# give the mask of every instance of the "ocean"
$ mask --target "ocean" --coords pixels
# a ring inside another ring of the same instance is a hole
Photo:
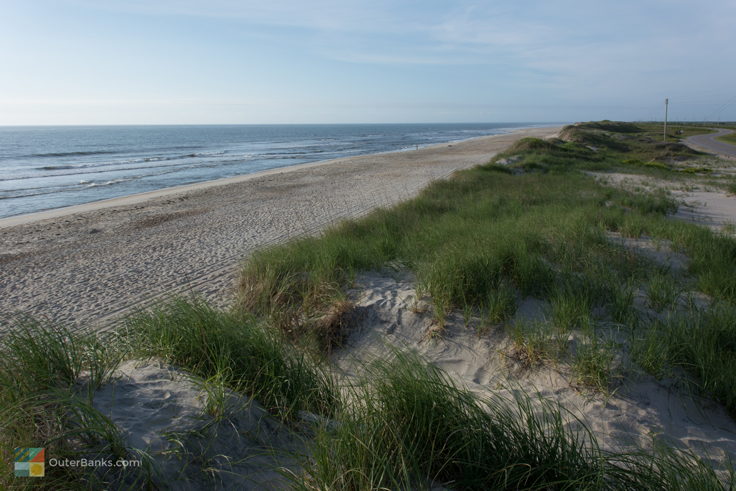
[[[364,154],[412,149],[428,145],[508,132],[516,129],[541,125],[530,123],[476,123],[472,124],[363,124],[341,125],[258,125],[31,127],[0,127],[0,218],[117,197],[180,185],[252,173],[264,170],[323,160]]]

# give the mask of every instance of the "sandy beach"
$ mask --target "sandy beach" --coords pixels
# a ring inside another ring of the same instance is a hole
[[[0,219],[0,292],[0,312],[4,315],[20,312],[55,322],[71,324],[80,329],[104,329],[113,325],[125,314],[150,305],[167,296],[197,294],[223,306],[228,302],[239,263],[253,250],[300,235],[315,233],[331,223],[409,198],[433,180],[450,175],[453,171],[482,164],[517,140],[527,136],[553,136],[560,128],[546,127],[428,147],[419,150],[361,156],[271,170],[255,174],[185,186],[28,215]]]

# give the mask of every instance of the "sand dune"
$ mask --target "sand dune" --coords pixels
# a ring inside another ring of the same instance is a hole
[[[516,391],[558,403],[573,415],[586,423],[605,449],[614,451],[651,448],[653,440],[662,441],[683,449],[691,449],[718,466],[736,456],[736,424],[721,405],[688,392],[670,380],[658,381],[648,374],[630,367],[620,385],[608,396],[590,391],[577,385],[568,365],[551,363],[536,367],[526,367],[513,358],[513,340],[499,328],[479,337],[476,328],[481,319],[471,318],[467,326],[461,313],[456,312],[450,315],[440,336],[429,335],[434,323],[429,298],[418,298],[411,276],[406,275],[383,273],[361,274],[350,294],[355,302],[355,323],[344,347],[334,353],[332,361],[346,377],[356,376],[369,360],[384,357],[396,348],[412,350],[450,374],[456,381],[481,397],[499,396],[511,398]],[[547,314],[543,301],[529,297],[522,300],[513,322],[530,322],[542,320]]]

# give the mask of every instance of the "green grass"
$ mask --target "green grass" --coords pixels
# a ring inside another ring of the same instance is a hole
[[[151,465],[146,456],[126,447],[118,430],[112,422],[92,406],[93,391],[106,382],[123,357],[124,352],[94,336],[76,334],[61,326],[49,326],[27,319],[22,319],[7,325],[10,329],[3,336],[0,348],[0,445],[4,464],[0,470],[0,487],[10,488],[42,487],[52,489],[104,488],[113,483],[134,487],[151,483]],[[144,467],[127,470],[124,476],[113,469],[76,469],[46,466],[46,476],[42,480],[14,478],[10,451],[15,447],[45,447],[47,456],[59,459],[144,459]]]
[[[667,141],[672,142],[676,142],[691,136],[712,133],[712,123],[708,124],[676,122],[669,122],[667,129]],[[638,123],[635,125],[642,130],[641,135],[661,141],[663,138],[663,122],[656,123]]]
[[[273,330],[267,329],[250,317],[217,310],[200,301],[175,300],[149,313],[142,314],[129,320],[129,327],[135,354],[140,357],[156,357],[183,369],[209,382],[213,403],[207,405],[215,415],[219,412],[217,400],[221,400],[225,387],[250,395],[272,413],[286,421],[296,419],[300,410],[326,416],[332,415],[339,403],[332,378],[325,369],[304,352],[296,349]]]
[[[613,365],[615,356],[615,345],[611,342],[601,342],[595,337],[591,337],[589,342],[578,347],[572,366],[578,384],[592,388],[603,393],[608,393],[613,381],[614,369]]]
[[[445,373],[411,355],[397,353],[393,360],[379,362],[370,367],[363,382],[354,388],[354,403],[339,415],[339,425],[319,431],[309,459],[304,462],[304,475],[294,476],[295,487],[306,489],[425,489],[439,485],[453,489],[724,489],[710,467],[692,456],[669,451],[657,453],[609,453],[600,449],[594,436],[585,426],[555,405],[519,396],[513,401],[496,397],[482,401],[458,386]],[[568,428],[571,420],[582,428],[579,432]]]
[[[672,307],[678,299],[680,293],[680,289],[675,278],[666,272],[660,271],[656,271],[649,279],[647,292],[650,307],[659,313],[666,308]]]
[[[455,385],[447,375],[407,354],[373,365],[359,383],[340,388],[309,347],[325,353],[341,343],[353,309],[345,293],[360,272],[380,270],[388,264],[400,264],[415,274],[418,293],[430,295],[437,324],[441,326],[454,310],[462,309],[467,320],[478,312],[482,320],[479,335],[503,325],[515,343],[517,360],[530,367],[546,363],[568,363],[578,384],[606,393],[617,376],[616,346],[604,336],[606,325],[627,329],[632,357],[641,367],[659,377],[685,372],[698,389],[736,413],[736,240],[668,217],[677,206],[665,192],[632,192],[599,184],[586,171],[622,171],[682,182],[698,172],[700,154],[674,142],[678,138],[708,130],[697,126],[674,130],[671,143],[661,144],[657,126],[604,121],[568,127],[560,140],[523,139],[487,164],[433,183],[415,199],[330,228],[325,233],[256,252],[243,266],[235,311],[220,311],[198,301],[173,301],[129,320],[126,335],[112,343],[27,321],[11,326],[13,334],[3,338],[0,365],[0,447],[43,446],[56,456],[93,455],[131,456],[115,426],[91,406],[94,393],[124,357],[156,357],[198,376],[206,395],[205,412],[216,421],[224,418],[229,390],[249,395],[282,420],[294,424],[303,410],[331,420],[318,433],[296,486],[325,489],[424,488],[437,483],[460,489],[567,489],[588,488],[641,489],[721,489],[713,471],[693,456],[671,452],[612,454],[600,450],[590,431],[572,432],[561,409],[520,396],[514,401],[481,400]],[[666,241],[690,259],[686,272],[664,270],[608,239],[609,232]],[[55,471],[42,483],[49,488],[114,487],[121,484],[120,475]],[[546,301],[550,308],[543,322],[510,322],[519,301],[528,296]],[[710,295],[716,303],[712,309],[683,311],[676,299],[692,288]],[[645,291],[649,306],[660,313],[655,320],[642,315],[634,306],[635,291]],[[150,464],[124,481],[134,487],[154,483]],[[9,466],[0,472],[0,486],[16,485]]]
[[[720,141],[727,143],[734,144],[736,145],[736,133],[730,133],[732,134],[724,135],[716,138]]]
[[[536,367],[546,362],[556,362],[566,357],[568,353],[568,333],[555,329],[553,323],[542,321],[534,322],[515,322],[508,330],[514,344],[513,357],[523,366],[529,368]]]
[[[635,345],[634,355],[640,365],[648,371],[660,377],[670,376],[676,367],[690,373],[698,390],[702,393],[710,395],[728,408],[732,414],[736,414],[736,330],[736,309],[730,304],[720,304],[704,312],[694,308],[682,313],[669,315],[666,319],[653,321],[641,335],[641,339]]]
[[[633,303],[635,291],[635,287],[631,282],[615,285],[611,290],[612,296],[608,308],[613,321],[624,326],[634,327],[638,321],[638,317],[633,307]]]
[[[226,403],[232,390],[254,398],[274,415],[289,423],[299,420],[301,410],[328,417],[339,408],[340,400],[331,375],[309,356],[251,318],[214,309],[202,302],[176,300],[129,319],[127,330],[114,337],[102,339],[29,320],[22,320],[10,326],[0,349],[0,446],[5,462],[12,462],[10,451],[15,447],[45,447],[48,458],[125,459],[143,459],[144,466],[121,473],[110,470],[46,467],[47,476],[41,481],[13,478],[11,465],[4,466],[0,472],[0,487],[35,487],[39,484],[50,489],[99,489],[109,487],[120,489],[159,485],[152,459],[138,449],[128,448],[116,425],[92,406],[95,390],[107,382],[122,359],[154,357],[168,362],[199,378],[205,397],[204,414],[216,422],[226,417]]]
[[[490,291],[483,310],[485,319],[491,324],[496,324],[501,323],[507,320],[515,314],[517,306],[517,293],[515,288],[507,282],[501,280],[497,286]]]
[[[147,355],[164,359],[200,377],[207,394],[205,409],[215,422],[223,418],[227,390],[246,392],[287,421],[302,409],[329,417],[306,435],[312,440],[302,461],[303,474],[292,475],[294,487],[308,489],[420,489],[439,484],[454,489],[569,489],[592,488],[631,489],[725,489],[713,469],[693,455],[666,450],[611,453],[601,450],[588,427],[554,404],[520,395],[511,401],[497,397],[481,400],[456,384],[447,374],[411,354],[397,352],[368,366],[360,380],[344,385],[342,392],[336,391],[331,378],[300,351],[247,316],[213,309],[202,302],[177,300],[131,319],[126,335],[102,342],[97,338],[35,323],[19,326],[5,339],[0,366],[1,429],[2,449],[18,446],[44,446],[53,457],[146,458],[139,451],[127,448],[116,426],[91,406],[95,388],[106,383],[122,358]],[[155,487],[159,484],[151,461],[145,467],[120,473],[51,469],[41,485],[50,489],[79,489]],[[580,350],[579,365],[586,385],[604,384],[607,359],[598,351],[589,356]],[[37,482],[17,482],[6,469],[0,481],[4,486],[35,486]],[[732,317],[725,313],[708,321],[713,330]],[[725,349],[722,331],[711,336]],[[36,377],[18,377],[18,372]]]
[[[416,274],[418,292],[430,295],[437,323],[441,326],[451,311],[486,312],[488,326],[501,323],[513,314],[518,297],[533,296],[551,302],[550,328],[519,327],[512,334],[531,360],[566,358],[565,338],[573,331],[595,331],[595,312],[607,311],[614,321],[634,329],[641,321],[633,306],[633,293],[637,286],[646,290],[651,307],[661,312],[674,307],[679,292],[693,287],[723,302],[736,303],[736,240],[668,217],[678,207],[666,192],[636,192],[606,187],[581,171],[612,170],[647,174],[675,180],[684,178],[677,170],[681,157],[697,162],[701,155],[677,143],[661,144],[651,127],[606,122],[569,127],[563,132],[572,141],[523,139],[487,165],[456,173],[452,179],[433,183],[413,200],[331,228],[318,237],[303,239],[255,253],[242,269],[238,302],[242,310],[276,320],[271,324],[295,339],[332,339],[320,333],[320,321],[335,303],[344,302],[344,291],[361,271],[380,270],[385,264],[401,264]],[[607,239],[608,233],[670,241],[674,250],[686,254],[691,261],[684,277],[659,268]],[[670,162],[660,168],[645,164],[662,160]],[[721,390],[709,383],[705,392],[713,394]],[[331,342],[316,343],[329,350]]]

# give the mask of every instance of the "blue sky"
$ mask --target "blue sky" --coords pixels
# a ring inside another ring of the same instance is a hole
[[[394,1],[314,0],[310,1],[160,0],[5,0],[0,8],[0,125],[22,124],[335,123],[388,122],[560,122],[597,119],[661,120],[665,96],[670,98],[670,119],[705,120],[736,120],[736,65],[734,61],[736,1],[724,0],[696,3],[690,0],[548,1]]]

